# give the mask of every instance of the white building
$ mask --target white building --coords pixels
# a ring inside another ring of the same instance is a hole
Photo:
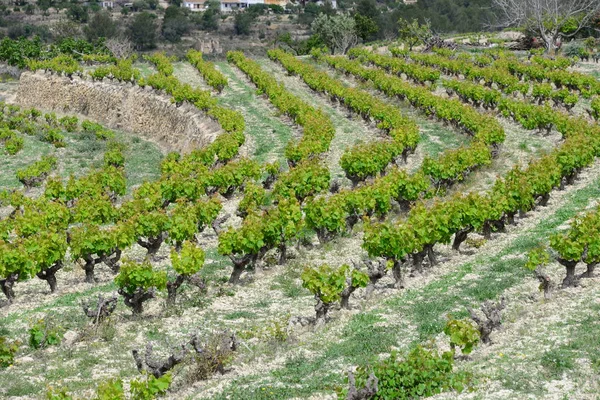
[[[269,5],[271,4],[278,5],[282,7],[285,7],[289,0],[220,0],[221,8],[220,6],[222,12],[230,12],[238,10],[243,10],[247,8],[252,5],[259,4],[265,4]],[[193,11],[204,11],[207,7],[206,0],[183,0],[182,6],[189,9]]]
[[[182,4],[182,7],[188,8],[192,11],[204,11],[206,8],[206,0],[184,0]]]

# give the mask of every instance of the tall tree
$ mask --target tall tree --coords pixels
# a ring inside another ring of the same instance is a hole
[[[84,27],[84,33],[88,41],[94,41],[100,38],[104,38],[107,39],[115,37],[118,33],[116,24],[113,20],[108,12],[103,10],[94,14],[90,21],[86,27]]]
[[[139,50],[150,49],[156,47],[157,33],[157,24],[156,26],[155,16],[147,12],[142,12],[135,16],[129,27],[129,38]]]
[[[350,48],[358,43],[358,38],[355,19],[347,15],[338,15],[329,17],[325,14],[319,14],[319,16],[315,19],[311,25],[312,31],[319,36],[322,40],[330,49],[334,53],[340,53],[345,54]]]
[[[524,27],[542,38],[548,52],[555,51],[559,41],[575,36],[581,29],[587,26],[590,22],[600,11],[600,0],[493,0],[494,5],[498,11],[501,24],[506,27],[513,26]]]

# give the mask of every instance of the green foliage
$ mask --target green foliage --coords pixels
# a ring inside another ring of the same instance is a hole
[[[286,173],[281,175],[279,179],[276,183],[273,192],[276,196],[289,199],[294,197],[301,202],[306,198],[327,190],[330,182],[330,174],[329,169],[316,159],[314,160],[308,160],[301,163],[295,168]]]
[[[28,63],[28,68],[34,71],[42,69],[47,70],[53,71],[59,73],[63,73],[68,76],[71,76],[78,73],[82,73],[82,69],[77,61],[72,56],[66,55],[61,55],[49,60],[30,60]]]
[[[355,288],[366,287],[369,282],[368,274],[355,269],[351,269],[347,264],[343,265],[336,269],[324,264],[318,267],[309,267],[305,268],[301,276],[303,283],[303,287],[307,289],[322,301],[325,305],[335,303],[341,299],[341,295],[348,283],[346,279],[349,279],[350,285]]]
[[[433,35],[431,30],[430,23],[420,24],[418,20],[414,18],[412,22],[410,22],[407,19],[400,18],[398,22],[399,29],[398,30],[399,40],[407,44],[410,51],[416,45],[420,43]]]
[[[139,50],[151,49],[156,47],[156,42],[158,38],[158,27],[156,23],[156,16],[148,12],[144,11],[135,15],[128,26],[128,35],[131,40]]]
[[[167,57],[164,52],[157,52],[150,55],[144,55],[144,59],[150,62],[155,65],[159,73],[168,76],[172,76],[174,69],[172,63],[176,59],[173,57]]]
[[[52,156],[44,156],[39,160],[23,169],[17,170],[16,175],[18,180],[28,188],[41,185],[41,184],[48,174],[55,168],[57,161],[56,157]]]
[[[228,84],[227,78],[220,72],[215,68],[214,64],[204,60],[201,52],[192,49],[188,51],[187,56],[188,61],[196,68],[203,77],[208,85],[212,87],[220,93]]]
[[[35,321],[29,328],[29,346],[34,349],[39,349],[54,345],[60,344],[61,328],[57,326],[52,322],[46,318]]]
[[[0,336],[0,368],[6,368],[10,366],[14,363],[14,359],[15,355],[18,350],[20,343],[17,341],[9,341],[5,336]]]
[[[466,355],[470,354],[475,346],[479,343],[480,337],[479,330],[468,320],[460,320],[452,319],[449,315],[448,320],[443,332],[449,337],[451,349],[454,353],[457,347],[460,348],[462,354]]]
[[[77,130],[79,119],[75,116],[65,116],[61,118],[58,121],[63,128],[68,132],[74,132]]]
[[[115,278],[115,282],[118,287],[126,293],[133,295],[137,290],[146,291],[155,288],[159,290],[165,290],[167,281],[166,272],[154,270],[151,263],[147,261],[140,263],[134,261],[128,260],[122,264],[119,274]]]
[[[195,274],[200,271],[204,263],[205,257],[204,251],[199,247],[189,241],[185,241],[179,254],[174,248],[171,252],[171,260],[173,268],[179,275],[189,276]]]
[[[120,379],[110,379],[99,383],[96,396],[93,400],[126,400],[126,398],[122,380]]]
[[[357,389],[365,385],[370,372],[373,372],[378,379],[378,390],[373,399],[397,400],[406,400],[430,396],[447,391],[453,391],[462,392],[470,382],[470,378],[467,374],[453,372],[454,361],[452,352],[447,352],[440,355],[435,351],[418,346],[413,349],[402,359],[397,352],[393,352],[389,358],[375,363],[369,366],[359,367],[356,378]]]
[[[548,264],[550,260],[550,256],[547,250],[544,246],[539,246],[531,250],[527,255],[527,259],[525,264],[525,268],[531,271],[535,270],[539,267],[544,266]]]
[[[358,40],[357,28],[355,19],[351,16],[342,14],[333,16],[321,13],[314,20],[311,25],[311,29],[333,52],[345,54],[347,50],[356,44]]]
[[[267,73],[261,69],[258,63],[245,57],[242,52],[228,52],[227,57],[228,61],[235,64],[239,68],[250,78],[260,91],[267,95],[271,103],[283,113],[288,115],[299,125],[303,127],[303,136],[299,143],[290,142],[286,148],[286,156],[293,164],[329,150],[329,146],[335,133],[335,128],[329,117],[321,110],[316,109],[306,102],[286,90],[283,85],[276,81],[271,74]]]
[[[142,380],[134,380],[130,381],[130,391],[132,400],[153,400],[157,397],[164,395],[170,387],[172,380],[171,373],[167,373],[161,377],[157,378],[149,374]]]

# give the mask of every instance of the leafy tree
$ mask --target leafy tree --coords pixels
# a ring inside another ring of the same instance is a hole
[[[206,31],[216,31],[219,25],[220,7],[220,3],[216,0],[209,0],[207,3],[207,10],[202,13],[199,20],[198,24],[200,29]]]
[[[353,46],[357,44],[358,38],[355,19],[347,15],[338,15],[330,17],[325,14],[321,14],[311,23],[311,28],[314,33],[320,36],[323,41],[333,53],[340,53],[344,54]]]
[[[87,40],[93,42],[101,38],[109,39],[115,37],[118,33],[116,24],[111,17],[109,12],[105,11],[101,11],[94,14],[88,24],[83,30]]]
[[[81,23],[87,23],[89,18],[88,10],[87,7],[77,4],[71,4],[68,9],[66,15],[73,21]]]
[[[53,0],[37,0],[37,2],[36,3],[39,9],[45,12],[46,11],[51,7],[54,6],[55,1]]]
[[[367,41],[368,39],[373,37],[379,30],[379,26],[377,25],[376,21],[369,17],[358,13],[355,13],[354,17],[356,24],[356,28],[357,34],[363,41]]]
[[[429,21],[421,25],[418,20],[414,19],[411,23],[407,20],[401,18],[398,22],[399,26],[398,32],[400,40],[406,43],[411,51],[416,44],[422,43],[429,38],[432,34]]]
[[[237,35],[249,35],[251,27],[255,20],[256,16],[255,14],[246,11],[244,12],[236,14],[234,20],[234,30]]]
[[[171,5],[166,9],[162,27],[162,34],[165,39],[170,42],[179,42],[184,34],[188,33],[190,28],[190,23],[183,8]]]
[[[128,35],[130,39],[139,50],[150,49],[156,47],[157,33],[156,17],[152,14],[147,12],[143,12],[136,15],[129,26]]]

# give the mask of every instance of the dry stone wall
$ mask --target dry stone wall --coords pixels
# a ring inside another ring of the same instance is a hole
[[[70,78],[39,71],[34,73],[25,71],[21,76],[15,102],[24,107],[31,107],[63,113],[76,114],[100,123],[112,129],[118,129],[132,133],[156,143],[166,151],[179,151],[184,153],[211,143],[222,131],[220,125],[192,105],[186,104],[179,107],[172,103],[167,95],[159,93],[150,87],[142,88],[138,86],[105,80],[100,82],[78,77]]]

